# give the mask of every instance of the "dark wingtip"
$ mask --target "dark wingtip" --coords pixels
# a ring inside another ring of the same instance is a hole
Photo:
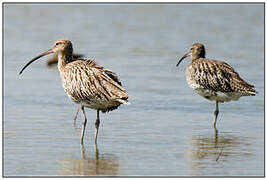
[[[257,92],[257,91],[253,89],[253,90],[249,92],[250,97],[251,96],[254,96],[260,92]]]

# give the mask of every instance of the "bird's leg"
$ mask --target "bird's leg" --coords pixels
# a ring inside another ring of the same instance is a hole
[[[97,161],[99,158],[99,153],[98,149],[97,144],[94,145],[95,149],[95,157]]]
[[[81,144],[81,157],[84,161],[86,158],[85,149],[83,144]]]
[[[73,120],[73,126],[76,126],[76,120],[79,112],[80,110],[80,108],[79,105],[77,111]]]
[[[87,119],[85,113],[84,107],[85,106],[81,105],[81,110],[83,114],[84,118],[84,120],[82,124],[82,129],[80,143],[83,144],[83,140],[85,131],[86,123],[87,123]]]
[[[95,139],[95,144],[97,144],[98,128],[99,130],[100,121],[99,114],[99,110],[97,110],[97,118],[95,122],[95,134],[94,141]]]
[[[215,148],[217,148],[218,140],[218,131],[216,127],[214,129],[214,136],[215,144]]]
[[[214,117],[213,126],[217,131],[216,127],[216,123],[218,114],[219,114],[218,101],[216,101],[216,110],[214,112]]]

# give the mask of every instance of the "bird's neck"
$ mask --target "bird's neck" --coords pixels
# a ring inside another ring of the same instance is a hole
[[[206,52],[205,54],[205,50],[198,50],[200,51],[192,52],[191,55],[191,61],[197,60],[197,59],[201,58],[205,58]]]
[[[192,62],[200,58],[205,58],[205,56],[195,55],[191,55],[191,62]]]
[[[58,55],[58,67],[59,71],[62,71],[68,63],[72,61],[72,53],[67,53],[59,52]]]

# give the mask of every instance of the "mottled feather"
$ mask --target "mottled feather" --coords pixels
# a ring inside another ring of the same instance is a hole
[[[256,93],[254,86],[244,81],[234,69],[228,64],[222,61],[214,60],[209,59],[205,58],[206,53],[204,45],[200,43],[196,43],[192,45],[189,53],[186,53],[178,62],[176,66],[178,66],[186,57],[191,56],[191,60],[190,63],[186,69],[186,79],[189,86],[196,92],[203,97],[209,100],[216,101],[216,108],[214,114],[213,126],[215,129],[215,133],[217,134],[216,124],[219,111],[218,104],[222,102],[232,101],[232,100],[236,101],[243,96],[254,96]]]
[[[243,93],[249,95],[254,95],[257,93],[256,92],[253,85],[251,85],[243,80],[239,75],[231,66],[224,62],[220,61],[207,59],[203,60],[203,58],[199,58],[191,63],[188,68],[191,69],[191,73],[190,73],[192,77],[200,87],[209,89],[216,92],[218,91],[225,92],[236,92]]]
[[[127,100],[129,96],[126,91],[121,85],[121,83],[117,75],[113,72],[99,65],[93,60],[85,59],[87,60],[77,60],[73,62],[67,64],[64,69],[61,73],[63,85],[65,91],[72,100],[77,103],[81,103],[90,108],[99,109],[103,112],[109,111],[117,108],[121,104],[127,104],[128,102]]]
[[[127,104],[128,100],[129,94],[127,94],[125,89],[121,86],[121,82],[116,74],[110,70],[98,65],[95,61],[88,59],[74,59],[73,53],[73,49],[71,41],[64,39],[58,39],[54,44],[52,48],[30,60],[22,69],[20,72],[20,74],[32,63],[38,59],[46,55],[54,53],[56,54],[58,62],[58,68],[61,77],[64,90],[70,99],[76,103],[80,106],[75,116],[74,123],[75,124],[77,116],[80,110],[81,110],[84,118],[83,119],[80,143],[83,144],[83,142],[87,120],[85,113],[84,107],[92,108],[97,110],[97,117],[95,123],[95,134],[94,141],[96,146],[97,142],[98,131],[100,123],[99,111],[106,112],[113,110],[117,108],[122,104]]]
[[[220,102],[222,102],[234,100],[238,100],[241,96],[252,96],[256,94],[254,86],[250,84],[243,80],[235,70],[228,64],[222,61],[214,60],[205,58],[205,50],[203,44],[194,44],[191,49],[191,62],[186,70],[186,76],[189,86],[193,88],[197,93],[206,98],[210,100],[214,100]],[[189,55],[188,54],[182,58],[182,59]]]

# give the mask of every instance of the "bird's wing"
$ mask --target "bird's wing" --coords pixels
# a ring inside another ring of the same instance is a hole
[[[209,89],[216,92],[220,91],[223,92],[244,92],[248,91],[255,92],[254,87],[254,86],[249,84],[242,79],[239,75],[230,65],[226,63],[221,61],[209,60],[201,61],[200,59],[200,61],[192,63],[192,69],[194,69],[194,78],[199,85],[206,89]]]
[[[243,80],[235,70],[228,64],[224,62],[221,62],[220,67],[221,65],[221,69],[225,72],[224,73],[228,79],[229,79],[231,88],[235,91],[242,92],[246,92],[251,95],[257,94],[254,88],[254,85],[252,85]]]
[[[121,87],[122,85],[122,84],[119,78],[116,74],[117,73],[112,72],[111,70],[105,69],[104,68],[104,72],[108,77],[109,75],[109,79],[110,77],[113,81],[117,82]]]
[[[69,93],[71,93],[71,96],[77,97],[77,99],[84,101],[90,101],[91,99],[108,101],[113,100],[121,99],[123,100],[127,100],[128,96],[125,89],[119,84],[119,80],[115,73],[100,66],[94,61],[90,60],[84,61],[75,61],[67,65],[68,69],[68,76],[74,76],[71,78],[64,78],[67,79],[72,79],[65,83],[65,89],[69,89]]]

